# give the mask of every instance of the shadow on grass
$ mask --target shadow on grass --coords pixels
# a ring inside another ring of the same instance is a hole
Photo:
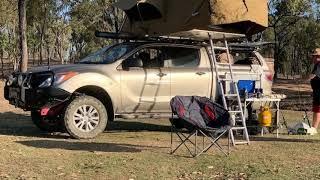
[[[137,152],[141,152],[144,146],[139,146],[128,144],[107,143],[86,142],[78,142],[80,141],[74,142],[66,141],[46,140],[32,140],[28,141],[18,141],[16,142],[26,146],[38,148],[51,149],[76,150],[94,152],[130,152],[132,153]]]
[[[128,120],[124,121],[125,120],[116,120],[113,122],[108,122],[108,126],[106,130],[109,131],[127,131],[131,132],[148,131],[154,131],[165,132],[169,132],[171,131],[171,127],[167,125],[163,125],[153,124],[148,123],[140,122],[133,120],[132,121]],[[151,119],[150,121],[152,121]]]
[[[318,139],[305,139],[289,138],[284,138],[268,137],[251,137],[250,139],[251,141],[268,142],[284,142],[301,143],[320,143],[320,140]]]
[[[22,114],[11,112],[0,113],[0,135],[20,136],[35,137],[44,137],[62,139],[71,138],[67,133],[49,133],[39,130],[32,122],[30,115],[26,114]],[[105,132],[128,132],[126,131],[132,132],[149,131],[170,132],[170,126],[153,124],[146,123],[133,120],[132,121],[128,120],[127,121],[121,120],[117,120],[113,122],[108,122],[108,126]]]
[[[43,137],[56,138],[67,138],[70,137],[66,134],[58,133],[60,134],[50,134],[46,132],[39,130],[32,122],[31,117],[27,114],[20,114],[12,112],[3,112],[5,113],[0,113],[0,135],[18,136],[35,137],[40,137],[45,138]]]

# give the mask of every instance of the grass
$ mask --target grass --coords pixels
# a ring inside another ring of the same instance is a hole
[[[320,179],[320,136],[289,136],[283,133],[277,140],[273,134],[251,137],[251,146],[238,146],[232,149],[231,155],[227,158],[218,152],[213,150],[197,158],[187,158],[185,149],[181,149],[177,155],[170,155],[170,142],[169,123],[167,119],[153,120],[146,120],[120,121],[109,124],[110,130],[93,140],[72,140],[65,134],[42,134],[31,122],[29,114],[15,109],[0,98],[0,179],[126,179],[249,179]],[[289,125],[302,120],[303,112],[291,111],[282,111]],[[0,91],[3,89],[0,82]]]
[[[0,156],[0,179],[128,179],[316,179],[320,178],[320,158],[319,154],[320,144],[320,136],[291,136],[283,135],[277,140],[274,135],[252,137],[252,142],[250,146],[238,146],[232,149],[232,154],[228,158],[216,151],[212,151],[197,158],[185,158],[186,153],[183,149],[176,155],[169,155],[170,135],[167,120],[160,120],[122,121],[113,123],[113,129],[92,140],[73,140],[63,135],[43,135],[30,123],[28,115],[21,116],[21,124],[24,128],[19,131],[8,131],[0,130]],[[296,118],[302,116],[302,112],[285,111],[284,115],[289,122],[297,121]],[[7,122],[1,118],[0,122]]]

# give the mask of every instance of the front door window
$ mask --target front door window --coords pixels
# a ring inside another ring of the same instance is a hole
[[[162,48],[158,47],[150,47],[148,48],[144,48],[138,51],[129,57],[126,61],[131,61],[136,63],[136,67],[130,67],[128,71],[123,70],[121,76],[122,85],[121,89],[122,93],[122,109],[126,112],[130,113],[135,112],[169,112],[170,90],[170,74],[168,70],[163,67],[163,55]]]

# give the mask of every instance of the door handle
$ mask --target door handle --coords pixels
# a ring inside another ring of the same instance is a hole
[[[207,74],[204,72],[197,72],[196,74],[201,76],[202,75]]]
[[[156,74],[160,77],[166,76],[167,74],[161,72],[161,73]]]

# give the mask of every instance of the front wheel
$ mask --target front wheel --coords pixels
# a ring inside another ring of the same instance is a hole
[[[66,109],[65,114],[64,121],[66,129],[71,136],[78,139],[88,139],[93,138],[104,131],[107,125],[108,115],[105,106],[97,99],[91,96],[84,95],[77,97],[70,103]]]

